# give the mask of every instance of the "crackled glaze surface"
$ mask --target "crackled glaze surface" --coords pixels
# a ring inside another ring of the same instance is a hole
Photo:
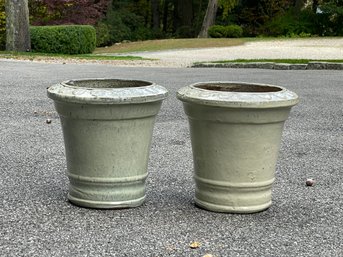
[[[288,116],[292,106],[298,102],[298,95],[282,87],[260,84],[233,82],[208,82],[206,83],[199,83],[180,89],[177,96],[183,103],[184,109],[189,119],[193,155],[195,188],[195,203],[199,206],[208,210],[219,212],[240,213],[253,213],[267,209],[272,203],[272,187],[275,177],[275,170],[281,141],[283,126]]]
[[[237,108],[266,108],[276,106],[283,107],[288,106],[292,106],[298,103],[298,98],[297,94],[282,87],[264,84],[260,84],[236,82],[201,82],[203,83],[198,83],[182,88],[178,91],[177,96],[181,101],[188,102],[192,102],[205,105],[218,106]],[[230,91],[230,87],[240,87],[244,88],[244,92]],[[264,89],[262,92],[256,89],[260,87]],[[247,90],[251,86],[251,93]],[[270,92],[268,92],[267,88],[270,88]]]
[[[54,100],[55,107],[60,117],[64,138],[67,166],[67,175],[70,181],[68,199],[74,204],[91,208],[118,208],[135,207],[141,205],[145,198],[145,182],[148,175],[148,161],[155,118],[160,109],[163,100],[167,95],[167,89],[149,82],[140,81],[101,79],[66,81],[48,88],[48,96]]]
[[[54,100],[67,102],[82,103],[86,102],[90,104],[111,104],[109,103],[124,104],[150,102],[162,100],[166,98],[167,94],[167,90],[163,87],[150,82],[133,80],[103,79],[86,79],[82,80],[70,80],[59,83],[48,88],[48,97]]]

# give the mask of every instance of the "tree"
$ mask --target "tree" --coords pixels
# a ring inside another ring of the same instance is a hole
[[[80,24],[95,25],[98,21],[100,19],[104,17],[112,1],[110,0],[41,0],[37,1],[29,0],[29,5],[30,11],[33,17],[32,24],[37,25],[51,25],[74,24]]]
[[[208,30],[210,26],[214,25],[215,20],[218,7],[218,0],[209,0],[208,5],[205,16],[203,22],[201,30],[198,36],[200,38],[207,38],[208,36]]]
[[[0,0],[0,50],[5,50],[6,40],[6,22],[5,5],[5,0]]]
[[[218,8],[220,8],[223,10],[222,14],[223,18],[227,17],[229,12],[238,4],[238,0],[209,0],[208,6],[206,12],[203,22],[201,30],[198,36],[200,38],[204,38],[208,37],[208,30],[210,26],[214,25]]]
[[[31,47],[29,27],[29,17],[28,0],[7,0],[5,5],[6,17],[6,51],[30,51]]]
[[[318,5],[322,13],[320,14],[321,18],[321,24],[323,28],[323,35],[336,36],[342,36],[343,34],[343,1],[341,0],[325,0],[327,1],[322,1],[322,4]]]
[[[304,6],[305,2],[304,0],[295,0],[294,4],[295,10],[295,11],[299,13]]]
[[[160,1],[158,0],[151,0],[152,18],[152,28],[157,31],[158,30],[160,29]]]
[[[193,16],[193,5],[192,0],[179,0],[175,1],[175,5],[176,5],[174,9],[175,13],[174,17],[176,26],[175,25],[175,30],[180,27],[183,26],[187,26],[191,27],[192,26]]]

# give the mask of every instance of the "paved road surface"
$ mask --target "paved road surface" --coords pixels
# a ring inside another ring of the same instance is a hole
[[[342,256],[343,242],[343,183],[342,179],[343,159],[343,81],[342,71],[294,71],[217,69],[121,68],[103,65],[48,64],[24,62],[0,61],[0,256],[179,256],[203,256],[208,253],[217,256]],[[290,119],[286,122],[273,191],[273,206],[265,212],[249,215],[235,215],[209,212],[195,207],[193,202],[194,186],[192,179],[192,159],[188,127],[181,103],[176,100],[175,93],[179,88],[194,81],[226,80],[269,83],[284,86],[298,93],[302,101],[292,110]],[[143,206],[133,209],[111,210],[91,210],[74,206],[67,201],[68,181],[65,175],[66,165],[60,121],[51,101],[46,96],[46,87],[66,79],[100,77],[133,78],[153,81],[165,86],[171,92],[158,116],[153,138],[147,186],[147,200]],[[313,178],[318,181],[314,187],[305,187],[306,178]],[[190,249],[189,244],[196,241],[202,244],[198,249]],[[53,120],[51,124],[46,124],[47,117]]]

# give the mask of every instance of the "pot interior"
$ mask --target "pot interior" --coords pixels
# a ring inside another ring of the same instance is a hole
[[[277,92],[282,90],[282,88],[272,86],[258,85],[253,84],[225,83],[221,83],[215,84],[217,83],[212,83],[210,84],[205,84],[195,85],[195,87],[207,90],[217,91],[232,92],[241,92],[250,93]]]
[[[123,88],[142,87],[152,85],[152,83],[151,82],[135,80],[129,80],[109,79],[102,79],[104,80],[98,79],[99,80],[94,79],[96,80],[73,80],[66,82],[66,85],[71,86],[85,88]]]

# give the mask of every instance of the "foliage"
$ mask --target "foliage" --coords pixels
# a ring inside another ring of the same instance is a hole
[[[321,35],[326,36],[342,36],[343,34],[343,1],[341,0],[325,0],[327,1],[323,1],[322,5],[320,5],[320,9],[323,13],[318,14],[318,23],[321,28]]]
[[[97,37],[97,46],[103,46],[110,45],[114,43],[123,41],[124,40],[128,40],[130,36],[130,29],[123,22],[119,13],[114,11],[110,11],[107,15],[107,18],[101,22],[96,25]]]
[[[195,37],[196,33],[196,32],[193,27],[189,26],[181,26],[176,30],[175,34],[176,38],[191,38]]]
[[[201,29],[207,6],[208,1],[202,0],[29,0],[31,25],[80,24],[91,24],[96,28],[97,40],[97,46],[105,46],[124,41],[135,41],[166,38],[187,38],[196,37]],[[314,1],[296,0],[218,0],[218,7],[216,25],[226,26],[230,24],[237,24],[242,28],[244,36],[256,36],[260,35],[275,36],[300,36],[321,35],[328,36],[343,35],[343,0],[318,0]],[[228,32],[221,28],[212,28],[213,37],[227,37]],[[1,3],[6,0],[0,0],[0,25],[5,13],[1,11]],[[323,13],[315,12],[318,6]],[[302,9],[307,2],[308,9]],[[0,47],[1,45],[1,30],[0,26]]]
[[[240,26],[236,25],[229,25],[225,26],[219,25],[215,25],[210,27],[208,32],[210,37],[217,38],[237,38],[241,37],[243,33],[243,29]]]
[[[84,24],[95,25],[100,18],[104,16],[107,10],[108,5],[110,1],[108,0],[29,0],[29,6],[31,17],[31,25],[49,25],[72,24]]]
[[[225,27],[226,33],[226,37],[231,38],[237,38],[242,37],[243,33],[243,29],[239,26],[237,25],[229,25]]]
[[[95,49],[96,43],[96,34],[95,30],[92,26],[86,25],[71,25],[63,26],[34,26],[30,28],[32,50],[38,52],[52,53],[67,54],[82,54],[91,53]]]
[[[225,26],[219,25],[214,25],[210,27],[208,31],[209,36],[213,38],[225,38],[226,36]]]
[[[111,39],[110,30],[107,24],[103,23],[104,22],[99,22],[96,26],[96,46],[99,47],[106,46],[110,44],[111,43]]]
[[[237,5],[239,1],[237,0],[219,0],[218,3],[219,3],[219,7],[223,9],[222,13],[222,17],[225,18],[226,18],[231,10]]]
[[[261,26],[260,32],[265,35],[270,36],[281,36],[281,35],[294,37],[295,36],[302,36],[306,35],[317,34],[316,28],[315,24],[316,20],[315,14],[310,10],[306,9],[298,13],[295,9],[291,9],[283,14],[277,16],[264,24],[266,25]]]
[[[144,25],[145,22],[143,17],[130,12],[124,9],[125,10],[119,11],[109,10],[105,19],[104,19],[95,26],[97,31],[97,46],[104,46],[109,45],[127,40],[132,41],[146,40],[156,38],[158,35],[150,28]]]
[[[238,5],[233,11],[233,22],[240,24],[243,28],[245,36],[258,36],[261,32],[261,28],[269,21],[277,16],[282,16],[295,2],[291,0],[241,0]]]
[[[5,5],[5,0],[0,0],[0,50],[5,49],[6,41],[6,27],[5,29],[6,22]]]
[[[119,13],[114,11],[109,11],[105,20],[103,20],[103,28],[105,32],[105,28],[107,29],[108,33],[107,41],[103,42],[106,44],[103,44],[99,45],[99,40],[97,43],[98,46],[110,45],[111,44],[125,40],[128,40],[130,36],[130,30],[123,22]],[[98,32],[99,30],[99,26],[97,24],[96,28]]]

